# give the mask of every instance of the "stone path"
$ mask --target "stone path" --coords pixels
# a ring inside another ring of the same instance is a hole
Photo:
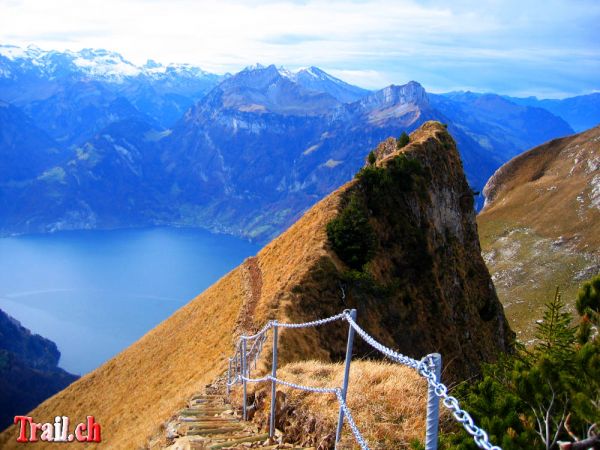
[[[252,422],[242,421],[230,404],[225,403],[223,395],[213,394],[203,394],[192,397],[187,408],[181,410],[173,421],[168,424],[166,431],[166,438],[170,445],[166,448],[170,450],[192,450],[201,449],[214,450],[260,448],[277,449],[304,449],[304,447],[298,447],[269,440],[268,434],[260,432]]]

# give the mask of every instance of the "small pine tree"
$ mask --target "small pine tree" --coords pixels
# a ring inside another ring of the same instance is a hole
[[[410,141],[410,139],[407,133],[406,132],[402,132],[402,134],[398,137],[396,141],[397,145],[397,148],[400,149],[407,145]]]
[[[352,195],[348,204],[339,215],[327,224],[327,234],[329,242],[335,252],[351,269],[362,270],[365,264],[373,258],[377,245],[376,235],[369,221],[367,210],[364,205],[356,195]]]
[[[538,325],[535,337],[539,342],[534,349],[536,353],[545,355],[549,357],[564,358],[566,354],[572,353],[573,345],[575,341],[575,334],[576,330],[571,325],[573,319],[571,314],[564,311],[565,304],[562,300],[561,293],[557,286],[553,300],[547,303],[542,322]]]
[[[576,307],[580,316],[587,316],[596,326],[600,325],[599,321],[600,307],[600,275],[597,275],[590,280],[584,283],[579,289],[576,302]]]
[[[376,160],[376,156],[374,152],[375,151],[371,151],[368,155],[368,163],[371,165],[375,164]]]
[[[501,443],[504,450],[554,448],[559,437],[563,433],[564,421],[572,396],[572,389],[577,383],[577,376],[574,370],[576,353],[574,329],[571,325],[571,315],[563,311],[564,305],[558,288],[553,299],[547,303],[543,321],[538,326],[536,336],[538,343],[530,350],[520,346],[514,355],[501,358],[500,362],[485,367],[483,380],[473,386],[466,386],[468,394],[464,400],[464,408],[473,412],[476,418],[494,439],[494,443]],[[475,449],[471,437],[462,432],[458,441],[460,445],[456,448]]]

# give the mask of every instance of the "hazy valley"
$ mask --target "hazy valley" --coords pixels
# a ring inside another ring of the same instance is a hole
[[[458,143],[468,180],[475,191],[480,191],[491,174],[503,163],[528,148],[573,132],[568,122],[544,109],[519,105],[495,94],[478,95],[469,93],[429,94],[416,81],[372,92],[352,86],[313,67],[293,73],[273,66],[252,66],[235,75],[216,76],[186,65],[162,67],[152,62],[137,68],[119,55],[101,50],[88,50],[78,53],[45,52],[35,48],[21,49],[4,46],[0,52],[0,100],[8,101],[1,108],[3,167],[10,169],[2,180],[0,230],[4,234],[52,231],[64,229],[112,228],[154,225],[197,226],[266,242],[284,230],[310,206],[349,179],[361,167],[368,150],[387,137],[413,130],[431,118],[446,123]],[[19,156],[23,148],[34,148],[25,160]],[[158,115],[157,111],[173,111],[169,118]]]

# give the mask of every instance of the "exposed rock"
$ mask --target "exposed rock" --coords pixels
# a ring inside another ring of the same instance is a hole
[[[445,376],[455,379],[465,378],[479,372],[481,362],[493,360],[499,353],[510,350],[514,336],[506,321],[488,272],[481,256],[471,190],[465,179],[460,159],[453,140],[439,122],[427,122],[411,135],[410,144],[398,151],[394,139],[387,140],[376,149],[376,167],[388,171],[395,158],[404,157],[419,162],[424,175],[415,176],[411,187],[405,188],[401,179],[379,195],[386,196],[379,205],[361,176],[344,186],[330,196],[338,199],[342,208],[352,196],[360,196],[371,210],[369,220],[376,232],[378,245],[375,256],[367,267],[373,282],[348,280],[348,269],[328,247],[327,252],[288,295],[277,302],[286,306],[286,314],[299,321],[318,316],[332,315],[345,308],[357,308],[359,322],[379,340],[417,359],[434,351],[440,351],[446,363]],[[344,331],[322,327],[306,334],[314,333],[313,348],[324,348],[329,358],[339,360],[343,358],[345,347]],[[296,338],[287,335],[281,340],[287,343],[281,354],[290,359],[304,358],[306,345],[298,346]],[[356,345],[356,353],[377,357],[370,347],[359,339]],[[344,286],[345,300],[341,296],[340,286]]]

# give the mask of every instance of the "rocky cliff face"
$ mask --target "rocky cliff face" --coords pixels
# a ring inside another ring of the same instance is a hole
[[[520,339],[526,342],[533,338],[536,320],[542,317],[543,306],[553,294],[557,285],[562,289],[564,299],[573,299],[581,282],[600,272],[600,126],[585,132],[553,141],[530,150],[508,162],[492,176],[485,187],[486,205],[478,220],[484,256],[510,320]]]
[[[456,380],[478,373],[480,362],[492,360],[509,349],[512,336],[480,253],[472,198],[454,142],[441,123],[428,122],[411,135],[411,143],[399,151],[391,139],[378,148],[379,157],[370,177],[362,174],[323,199],[283,234],[123,352],[40,406],[32,413],[41,420],[59,411],[75,420],[93,413],[103,428],[103,445],[109,448],[137,448],[145,444],[145,438],[157,433],[161,425],[193,394],[225,371],[237,332],[258,330],[267,320],[302,321],[326,317],[351,307],[358,309],[358,322],[380,341],[416,358],[438,350],[444,356],[446,380]],[[328,243],[327,224],[338,217],[353,199],[364,203],[377,246],[363,272],[352,271]],[[280,363],[309,359],[336,361],[343,359],[348,325],[340,321],[317,329],[281,330]],[[356,354],[373,358],[377,355],[357,338]],[[0,446],[13,443],[11,430],[0,436]]]
[[[446,362],[445,375],[452,379],[463,379],[478,372],[482,361],[493,360],[499,352],[509,351],[514,337],[507,323],[486,267],[481,257],[473,206],[473,194],[465,179],[460,159],[454,141],[443,126],[436,122],[427,122],[411,135],[411,144],[398,150],[395,138],[385,141],[375,150],[378,161],[332,195],[339,200],[339,211],[357,200],[363,204],[370,224],[375,233],[374,256],[361,273],[350,269],[328,245],[327,252],[280,303],[286,305],[287,314],[295,320],[306,320],[320,310],[320,316],[332,314],[349,307],[357,308],[359,318],[367,330],[383,342],[415,358],[439,350]],[[329,358],[342,359],[345,343],[343,337],[325,329],[317,329],[312,337],[314,348],[324,348]],[[286,346],[289,359],[303,358],[307,349],[297,341]],[[370,347],[359,342],[356,352],[374,357]]]
[[[60,357],[60,353],[53,342],[38,335],[33,335],[17,321],[0,310],[0,430],[12,424],[15,415],[25,414],[49,397],[63,389],[78,378],[57,367]]]

